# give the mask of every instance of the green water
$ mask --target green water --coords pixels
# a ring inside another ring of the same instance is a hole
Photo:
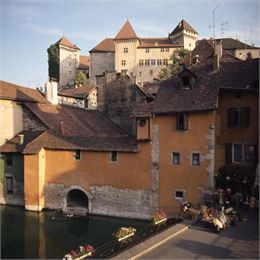
[[[114,240],[113,234],[119,227],[126,226],[135,226],[137,229],[147,225],[148,222],[144,221],[100,216],[90,216],[83,218],[68,218],[60,213],[53,211],[44,211],[40,213],[25,211],[23,207],[7,206],[0,206],[1,214],[1,259],[11,258],[14,259],[52,259],[57,258],[61,259],[69,251],[76,248],[80,245],[87,243],[96,247],[108,242]]]

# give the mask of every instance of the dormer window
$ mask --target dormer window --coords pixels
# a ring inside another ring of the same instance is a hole
[[[187,76],[183,76],[182,79],[182,84],[184,88],[191,88],[191,87],[190,84],[191,86],[190,81],[191,77]]]

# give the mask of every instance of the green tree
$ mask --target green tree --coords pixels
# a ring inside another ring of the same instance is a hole
[[[53,44],[53,45],[50,46],[47,51],[48,51],[48,67],[49,77],[56,79],[58,82],[59,80],[59,50],[58,46],[57,46]]]
[[[84,85],[88,85],[88,81],[87,77],[85,73],[81,71],[76,71],[75,77],[74,79],[75,83],[82,83]]]
[[[187,50],[183,48],[179,48],[175,50],[174,50],[170,58],[170,61],[168,66],[161,69],[159,73],[159,78],[162,79],[166,79],[172,76],[176,75],[183,69],[185,62],[186,59],[190,52]]]

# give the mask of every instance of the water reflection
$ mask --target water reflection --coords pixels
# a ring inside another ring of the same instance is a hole
[[[69,218],[59,213],[52,211],[46,211],[39,213],[24,211],[23,207],[4,206],[0,206],[1,212],[1,258],[24,259],[32,258],[35,259],[57,258],[61,259],[63,255],[72,249],[76,249],[79,245],[87,243],[96,247],[114,239],[112,235],[119,227],[129,225],[140,228],[148,223],[143,221],[118,218],[95,216],[91,216],[84,218]]]

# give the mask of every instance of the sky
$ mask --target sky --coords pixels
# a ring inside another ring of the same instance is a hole
[[[43,87],[48,78],[47,48],[64,36],[81,49],[81,55],[89,55],[89,51],[105,38],[115,36],[127,19],[131,24],[139,37],[167,37],[169,32],[173,30],[182,19],[186,20],[199,34],[199,39],[213,37],[213,9],[215,18],[215,37],[231,37],[256,46],[260,46],[260,0],[0,0],[0,16],[1,22],[0,39],[0,79],[16,84],[31,87]]]

